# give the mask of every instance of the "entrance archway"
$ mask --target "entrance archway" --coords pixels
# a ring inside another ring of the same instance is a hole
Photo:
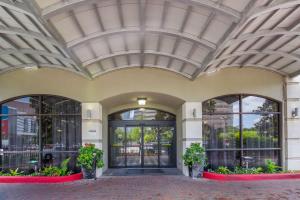
[[[109,115],[108,119],[109,125],[108,138],[109,168],[157,168],[176,167],[176,116],[170,113],[155,109],[137,108],[138,109],[133,109],[122,111]]]

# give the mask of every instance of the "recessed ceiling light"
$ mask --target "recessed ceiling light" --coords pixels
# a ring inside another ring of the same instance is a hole
[[[146,105],[147,99],[148,98],[137,98],[138,105],[142,106]]]
[[[37,66],[33,65],[31,66],[27,66],[23,68],[26,70],[37,70],[39,68]]]

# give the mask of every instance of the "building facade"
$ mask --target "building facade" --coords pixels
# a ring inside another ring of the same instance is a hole
[[[0,74],[1,136],[0,168],[30,168],[60,163],[65,157],[73,157],[71,163],[76,171],[75,160],[78,148],[83,144],[92,143],[104,151],[105,167],[97,172],[99,176],[109,168],[179,168],[185,175],[189,173],[182,160],[182,156],[191,143],[200,143],[205,147],[210,169],[220,166],[245,166],[245,157],[251,157],[250,166],[261,166],[269,158],[287,170],[300,170],[300,121],[298,110],[300,103],[300,69],[297,32],[299,21],[299,2],[280,1],[179,1],[67,1],[3,1],[1,5],[1,33]],[[146,104],[141,106],[137,103],[138,98],[146,98]]]

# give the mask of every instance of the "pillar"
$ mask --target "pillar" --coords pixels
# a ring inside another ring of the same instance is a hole
[[[102,140],[102,107],[100,103],[96,102],[92,102],[90,103],[82,103],[82,143],[83,145],[87,143],[94,144],[95,144],[96,148],[103,149]],[[101,176],[102,174],[102,169],[97,169],[97,177]]]
[[[285,121],[286,125],[284,131],[285,135],[284,136],[285,140],[284,147],[284,153],[286,165],[288,170],[300,170],[300,116],[299,118],[300,110],[300,76],[294,78],[286,80],[286,88],[285,86],[286,91],[285,98],[286,108]],[[293,116],[292,112],[295,111],[296,108],[298,108],[298,116]]]
[[[185,152],[185,149],[191,145],[191,143],[198,143],[202,144],[202,103],[200,102],[187,102],[182,105],[182,156]],[[188,176],[188,169],[183,163],[182,167],[182,171],[184,175]]]

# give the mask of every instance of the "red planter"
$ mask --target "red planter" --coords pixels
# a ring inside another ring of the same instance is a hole
[[[67,176],[44,176],[0,176],[0,183],[60,183],[74,181],[82,179],[82,173],[76,173],[78,174],[74,174]]]
[[[204,178],[216,180],[221,181],[248,181],[265,180],[292,179],[300,179],[300,173],[287,173],[269,174],[231,174],[227,175],[210,172],[204,172],[203,175]]]

